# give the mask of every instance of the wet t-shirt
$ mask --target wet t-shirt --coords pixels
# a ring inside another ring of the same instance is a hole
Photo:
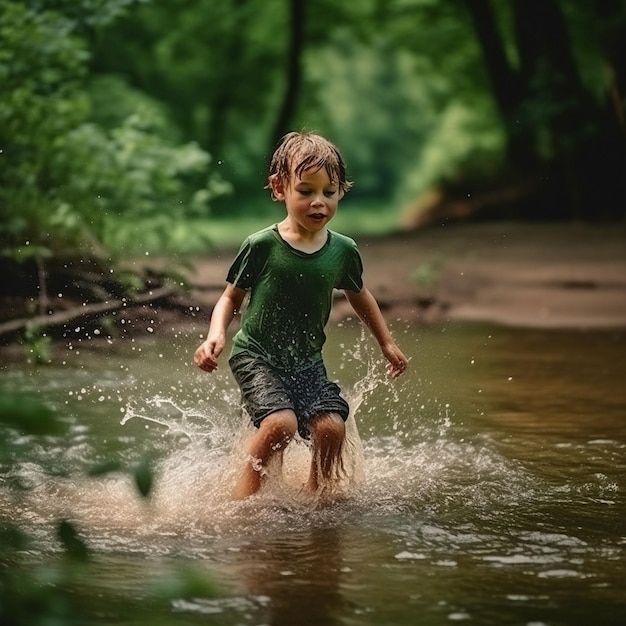
[[[334,289],[357,291],[362,289],[362,261],[355,242],[350,238],[330,230],[325,244],[319,251],[309,254],[295,249],[282,239],[275,224],[249,236],[244,242],[227,275],[227,281],[236,287],[249,290],[249,301],[243,315],[241,328],[234,337],[232,355],[245,350],[261,357],[275,367],[287,370],[302,370],[322,360],[322,348],[326,339],[324,329],[330,314]]]

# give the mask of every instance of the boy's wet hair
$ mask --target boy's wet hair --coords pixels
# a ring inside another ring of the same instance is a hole
[[[338,149],[332,142],[317,134],[306,132],[290,132],[281,139],[271,159],[268,181],[270,181],[276,177],[286,182],[288,181],[295,161],[294,173],[299,179],[305,171],[312,169],[316,171],[324,167],[331,181],[339,187],[340,192],[345,193],[352,187],[352,182],[347,180],[345,161]],[[271,189],[271,183],[265,187]],[[275,199],[273,192],[271,198]]]

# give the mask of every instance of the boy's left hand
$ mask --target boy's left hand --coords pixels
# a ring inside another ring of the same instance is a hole
[[[395,343],[393,344],[387,345],[382,348],[383,353],[388,362],[387,365],[387,371],[392,378],[396,378],[402,374],[406,369],[408,365],[408,359]]]

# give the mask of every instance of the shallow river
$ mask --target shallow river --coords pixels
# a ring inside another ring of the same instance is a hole
[[[240,416],[238,394],[225,362],[214,376],[195,370],[190,360],[198,338],[181,333],[162,339],[76,341],[66,353],[56,352],[53,366],[35,368],[18,362],[1,364],[0,389],[29,391],[58,410],[70,424],[69,437],[42,441],[15,436],[14,449],[23,448],[21,464],[0,485],[0,520],[18,524],[36,538],[23,557],[23,567],[37,568],[60,557],[53,530],[56,519],[71,518],[94,555],[87,575],[72,584],[88,624],[265,625],[306,626],[435,625],[459,622],[483,625],[626,625],[626,332],[520,330],[459,324],[427,328],[396,323],[393,332],[412,359],[408,373],[393,383],[387,380],[373,341],[348,322],[329,331],[327,367],[344,388],[354,410],[345,460],[348,475],[342,496],[325,503],[312,501],[300,489],[305,479],[309,454],[306,445],[294,441],[286,455],[283,478],[273,477],[263,493],[240,503],[228,497],[240,459],[237,446],[250,432]],[[155,610],[160,580],[173,581],[183,566],[206,575],[216,585],[213,594],[174,598]],[[93,465],[115,458],[129,467],[151,458],[156,482],[152,496],[142,500],[126,472],[89,477]],[[18,481],[28,489],[11,488]]]

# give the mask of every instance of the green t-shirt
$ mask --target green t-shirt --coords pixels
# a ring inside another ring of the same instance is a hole
[[[235,286],[249,291],[250,298],[243,315],[241,327],[234,337],[232,355],[244,350],[260,356],[273,366],[281,369],[297,371],[308,367],[322,360],[322,348],[326,339],[324,328],[331,312],[333,289],[350,290],[358,293],[362,288],[362,262],[356,244],[352,239],[330,230],[325,245],[311,255],[297,250],[282,239],[275,224],[249,236],[244,242],[227,275],[227,281]]]

